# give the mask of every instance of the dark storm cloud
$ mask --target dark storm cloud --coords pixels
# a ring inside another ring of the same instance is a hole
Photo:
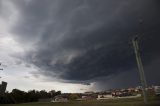
[[[151,1],[147,0],[136,1],[134,0],[122,0],[118,1],[112,0],[100,0],[66,0],[33,0],[28,2],[20,0],[14,2],[20,14],[19,19],[15,26],[14,25],[11,31],[15,34],[15,39],[24,44],[24,45],[28,45],[32,44],[34,50],[30,51],[26,51],[26,56],[25,60],[30,63],[35,65],[40,68],[40,73],[53,77],[58,77],[70,81],[88,81],[93,80],[100,77],[110,76],[132,70],[136,68],[136,63],[134,55],[133,49],[130,43],[131,38],[137,34],[143,33],[145,35],[142,37],[141,44],[143,61],[145,66],[149,65],[155,58],[159,58],[160,49],[158,48],[159,42],[159,36],[160,32],[158,31],[160,23],[160,19],[158,1],[154,0]],[[143,22],[141,25],[140,22],[143,18]]]
[[[10,12],[6,7],[5,11],[3,8],[5,8],[5,4],[6,5],[4,1],[5,0],[0,0],[0,17],[6,18],[9,17]]]

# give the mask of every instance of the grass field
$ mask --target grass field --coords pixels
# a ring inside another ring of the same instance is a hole
[[[42,102],[27,103],[19,104],[0,104],[0,106],[160,106],[160,101],[156,100],[152,101],[154,100],[149,101],[147,105],[144,104],[141,98],[137,99],[122,99],[112,100],[96,101],[97,100],[93,101],[75,101],[63,103],[58,103]]]

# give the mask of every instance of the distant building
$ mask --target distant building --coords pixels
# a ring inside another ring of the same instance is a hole
[[[0,84],[0,95],[4,95],[5,91],[6,91],[7,83],[7,82],[2,81],[2,84]]]
[[[59,95],[55,96],[53,100],[50,101],[52,102],[68,102],[68,99],[62,95]]]
[[[89,91],[84,93],[86,95],[91,95],[95,93],[93,91]]]
[[[110,94],[100,94],[102,95],[98,95],[97,101],[98,100],[111,99],[115,98]]]
[[[114,98],[113,97],[111,90],[107,91],[104,91],[99,93],[97,99],[98,100],[110,99]]]
[[[154,86],[154,90],[156,95],[160,95],[160,86]]]
[[[91,95],[85,95],[87,96],[82,96],[82,98],[80,99],[85,100],[95,100],[95,97]]]

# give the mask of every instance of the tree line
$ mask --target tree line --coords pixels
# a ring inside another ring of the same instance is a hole
[[[0,95],[0,103],[6,104],[11,103],[21,103],[32,102],[36,102],[40,99],[52,98],[56,96],[56,95],[60,95],[61,93],[61,91],[58,91],[52,90],[48,92],[44,90],[39,91],[37,90],[30,90],[27,92],[17,89],[13,89],[12,92],[7,92],[3,95]]]

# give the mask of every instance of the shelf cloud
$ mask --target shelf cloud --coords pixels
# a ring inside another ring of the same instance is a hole
[[[115,81],[120,81],[124,85],[135,85],[130,81],[122,79],[122,77],[117,76],[122,75],[127,79],[127,73],[134,73],[134,74],[128,74],[128,77],[133,75],[132,80],[137,77],[138,74],[132,71],[137,71],[137,67],[133,48],[130,40],[136,35],[141,36],[140,45],[141,54],[144,67],[147,67],[146,75],[150,83],[155,82],[160,83],[157,80],[153,79],[154,76],[148,74],[152,69],[156,67],[156,73],[160,74],[158,70],[160,68],[157,62],[160,58],[160,49],[158,45],[160,45],[159,38],[160,40],[160,15],[159,13],[160,9],[158,0],[142,0],[140,1],[130,0],[66,0],[14,0],[14,1],[10,0],[9,2],[13,7],[15,12],[13,15],[18,16],[10,27],[9,31],[14,39],[16,41],[22,46],[25,51],[22,55],[18,54],[14,54],[14,56],[23,60],[28,64],[36,66],[39,70],[37,73],[54,79],[60,79],[67,82],[79,83],[85,81],[89,83],[95,82],[103,83],[103,78],[107,78],[108,84]],[[0,16],[4,17],[10,14],[2,5],[5,1],[0,2]],[[156,61],[156,64],[152,64]]]

